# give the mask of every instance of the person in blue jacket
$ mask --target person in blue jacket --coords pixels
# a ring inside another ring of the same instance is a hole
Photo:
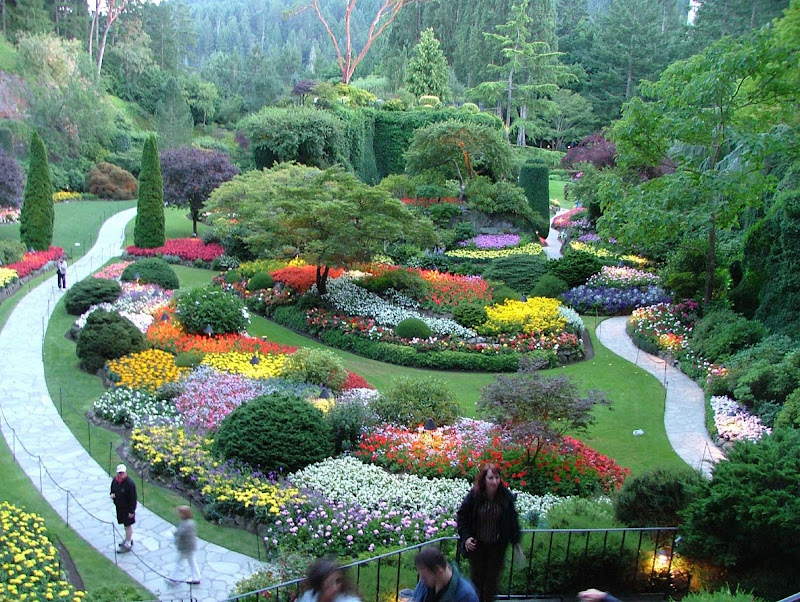
[[[427,546],[415,558],[415,563],[419,576],[419,581],[413,593],[412,598],[414,602],[478,602],[478,596],[473,585],[466,577],[462,576],[456,566],[448,562],[440,550],[434,546]]]

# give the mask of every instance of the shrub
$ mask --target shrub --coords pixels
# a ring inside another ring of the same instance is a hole
[[[395,326],[394,331],[397,336],[407,339],[429,339],[432,333],[430,327],[420,319],[411,317],[413,318],[407,318],[401,321]]]
[[[436,378],[416,379],[402,377],[395,380],[383,396],[371,403],[371,408],[382,420],[402,426],[411,427],[417,426],[425,422],[427,418],[433,418],[438,426],[453,424],[459,415],[459,408],[450,389],[445,381]]]
[[[616,151],[615,144],[605,139],[603,135],[599,133],[593,133],[580,140],[578,144],[571,147],[562,159],[561,166],[565,168],[572,167],[579,163],[589,163],[598,168],[611,167],[615,165]]]
[[[138,182],[130,172],[111,163],[101,162],[94,166],[87,175],[85,181],[85,190],[101,198],[119,200],[128,200],[137,198],[138,188]]]
[[[547,167],[542,165],[537,165],[527,162],[521,166],[519,177],[519,185],[524,191],[529,204],[532,211],[538,214],[549,222],[550,217],[549,212],[549,171]],[[546,237],[547,233],[546,230],[539,233]]]
[[[614,498],[614,514],[617,520],[630,527],[667,526],[677,526],[681,522],[678,513],[684,510],[693,498],[692,490],[703,480],[699,472],[687,469],[678,471],[656,469],[635,477],[629,477],[624,483],[622,488]]]
[[[92,374],[103,368],[107,360],[120,358],[131,353],[142,351],[147,347],[144,336],[131,321],[114,312],[97,309],[89,315],[78,339],[76,351],[82,369]]]
[[[444,228],[448,226],[453,217],[461,216],[462,212],[460,207],[451,203],[440,203],[431,206],[428,211],[431,219],[438,228]]]
[[[475,103],[469,102],[464,102],[458,109],[471,113],[480,113],[480,108]]]
[[[236,284],[242,281],[243,278],[241,272],[237,269],[229,269],[225,274],[225,284]]]
[[[330,350],[302,348],[288,357],[283,367],[282,376],[288,380],[295,382],[303,382],[327,387],[334,391],[339,391],[347,378],[348,374],[341,360]]]
[[[452,318],[461,325],[471,329],[475,328],[486,322],[488,316],[484,305],[479,303],[462,303],[454,308],[452,314]]]
[[[19,224],[20,239],[26,248],[32,248],[38,251],[48,250],[52,243],[54,222],[53,189],[50,169],[44,144],[36,131],[31,136],[29,168],[23,196],[23,201],[20,213]]]
[[[728,309],[719,309],[709,313],[696,323],[690,342],[690,346],[696,353],[709,360],[717,363],[725,360],[737,352],[758,343],[766,335],[766,328],[759,322],[750,320]]]
[[[557,298],[567,291],[569,287],[567,283],[560,278],[549,273],[546,273],[541,276],[532,290],[531,295],[535,297],[542,297]]]
[[[513,255],[515,256],[501,257],[493,260],[485,271],[483,276],[487,279],[502,282],[516,291],[525,294],[531,294],[538,280],[547,270],[547,259],[542,255]]]
[[[218,271],[234,269],[239,267],[240,263],[238,258],[227,254],[223,254],[215,258],[212,262],[212,270]],[[203,241],[207,244],[217,243],[217,240],[213,240],[209,243],[206,239],[207,237],[203,236]]]
[[[332,455],[334,448],[330,427],[321,411],[302,398],[282,393],[276,393],[256,398],[238,407],[222,421],[213,443],[212,451],[219,458],[242,461],[263,471],[295,471]]]
[[[126,267],[121,276],[121,280],[130,282],[137,281],[144,284],[155,284],[167,290],[174,290],[179,288],[179,281],[177,276],[172,268],[164,259],[155,257],[149,257],[134,262]]]
[[[21,242],[9,240],[0,240],[0,266],[5,266],[12,263],[20,262],[26,254],[27,250]]]
[[[797,388],[793,393],[788,396],[775,421],[775,428],[789,428],[800,429],[800,388]]]
[[[495,289],[492,294],[492,301],[496,304],[501,304],[510,299],[517,301],[521,300],[521,294],[508,286],[502,285]]]
[[[336,455],[343,453],[356,450],[362,433],[376,423],[376,417],[373,411],[365,404],[357,400],[345,402],[338,401],[329,412],[327,417],[333,436]]]
[[[247,288],[248,291],[256,291],[271,288],[274,284],[274,280],[270,274],[266,272],[260,272],[255,275],[248,281]]]
[[[396,290],[414,298],[422,298],[428,293],[428,286],[419,273],[413,270],[399,269],[388,271],[382,275],[363,279],[359,284],[364,288],[375,293],[383,293],[390,289]]]
[[[0,180],[0,207],[7,207],[18,208],[22,202],[22,196],[25,180],[23,172],[16,160],[12,157],[6,154],[0,144],[0,172],[3,176]]]
[[[139,178],[139,184],[137,210],[134,229],[134,245],[143,248],[153,248],[163,246],[166,240],[165,233],[165,223],[163,199],[163,181],[161,173],[156,137],[152,134],[144,144],[142,156],[142,166]]]
[[[559,259],[548,264],[548,272],[566,282],[569,287],[576,287],[585,284],[591,276],[600,272],[603,266],[601,260],[593,254],[583,251],[571,251]]]
[[[245,330],[249,322],[249,316],[245,308],[243,301],[231,293],[225,292],[214,285],[209,285],[205,287],[194,288],[179,295],[177,302],[176,317],[188,334],[206,334],[206,330],[209,325],[214,335],[236,333]]]
[[[67,292],[65,296],[64,303],[66,311],[72,315],[80,315],[87,311],[91,306],[103,303],[110,303],[116,300],[121,294],[122,290],[119,284],[113,280],[89,277],[73,285]]]

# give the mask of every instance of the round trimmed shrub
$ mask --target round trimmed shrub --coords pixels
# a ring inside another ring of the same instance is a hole
[[[281,376],[293,382],[309,383],[326,387],[334,391],[339,391],[349,375],[340,358],[330,350],[320,349],[302,348],[287,357]]]
[[[615,518],[627,526],[632,527],[661,526],[677,526],[682,522],[678,514],[684,510],[693,499],[693,488],[703,482],[703,478],[698,472],[689,469],[677,470],[655,469],[638,476],[626,479],[622,488],[613,499]]]
[[[470,102],[465,102],[460,106],[460,110],[470,113],[479,113],[480,109],[477,104]]]
[[[569,288],[577,287],[586,283],[591,276],[600,272],[603,266],[602,261],[594,255],[583,251],[570,251],[557,261],[550,262],[548,270],[551,274],[566,282]]]
[[[271,288],[274,284],[274,279],[268,272],[259,272],[250,279],[247,285],[247,291],[256,291]]]
[[[488,318],[486,310],[484,305],[479,303],[462,303],[455,307],[452,312],[452,318],[457,322],[463,326],[473,329],[481,325],[486,322]]]
[[[126,170],[108,162],[103,162],[95,165],[88,173],[85,180],[85,190],[101,198],[119,200],[131,200],[137,198],[138,190],[138,183],[135,177]]]
[[[243,278],[239,270],[237,269],[229,269],[225,274],[225,280],[226,284],[235,284],[241,282]]]
[[[276,393],[256,398],[236,409],[223,420],[214,438],[212,450],[218,458],[244,462],[265,472],[274,471],[295,471],[331,456],[334,451],[331,429],[322,412],[304,399],[283,393]]]
[[[371,402],[371,407],[381,420],[398,425],[408,427],[415,427],[423,423],[429,418],[433,418],[437,427],[454,423],[458,416],[459,408],[452,392],[445,381],[436,378],[416,379],[402,377],[395,380],[383,396]]]
[[[426,339],[431,337],[432,332],[429,326],[420,319],[411,317],[409,317],[399,322],[394,328],[394,333],[401,338],[410,339]]]
[[[242,300],[232,294],[221,290],[214,285],[191,289],[180,294],[177,301],[176,317],[188,334],[207,334],[206,330],[209,325],[213,335],[241,332],[245,330],[250,321],[249,315]]]
[[[547,270],[547,259],[542,255],[515,255],[494,259],[484,273],[484,278],[504,283],[511,288],[523,294],[531,294],[538,280]]]
[[[114,312],[97,309],[89,315],[77,341],[76,352],[82,369],[92,374],[103,368],[107,360],[120,358],[131,353],[143,351],[147,348],[145,337],[131,321]]]
[[[138,282],[145,284],[155,284],[169,290],[175,290],[179,288],[179,281],[177,276],[172,268],[164,259],[156,257],[149,257],[138,260],[126,267],[121,276],[122,281],[136,281],[138,276]]]
[[[91,306],[103,303],[110,303],[116,300],[121,294],[122,290],[120,284],[113,280],[89,277],[77,283],[67,290],[64,300],[65,310],[72,315],[80,315],[87,311]]]
[[[548,273],[541,276],[534,287],[531,294],[534,297],[540,297],[557,298],[568,290],[569,287],[565,281],[558,277]]]

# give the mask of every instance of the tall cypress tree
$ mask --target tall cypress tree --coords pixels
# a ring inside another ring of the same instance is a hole
[[[165,245],[165,223],[163,194],[163,182],[159,159],[156,137],[152,134],[145,143],[143,150],[138,194],[137,213],[134,231],[134,244],[139,247],[146,248],[159,247]]]
[[[50,170],[44,144],[38,133],[34,131],[30,145],[30,163],[20,216],[20,239],[26,247],[36,250],[48,250],[52,243],[54,222],[53,187]]]

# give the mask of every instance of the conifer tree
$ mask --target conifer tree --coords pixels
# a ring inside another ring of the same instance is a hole
[[[418,98],[424,95],[432,95],[437,97],[442,101],[449,101],[452,97],[448,80],[447,61],[432,28],[428,28],[421,33],[419,43],[414,47],[412,55],[407,67],[405,83],[408,90]]]
[[[45,146],[38,133],[34,131],[30,145],[30,162],[20,215],[20,239],[27,248],[37,250],[48,250],[52,244],[54,221],[53,186]]]
[[[156,137],[152,134],[145,143],[142,156],[142,165],[139,180],[137,211],[134,233],[134,243],[137,247],[148,248],[159,247],[165,245],[165,227],[163,182],[160,165]]]

